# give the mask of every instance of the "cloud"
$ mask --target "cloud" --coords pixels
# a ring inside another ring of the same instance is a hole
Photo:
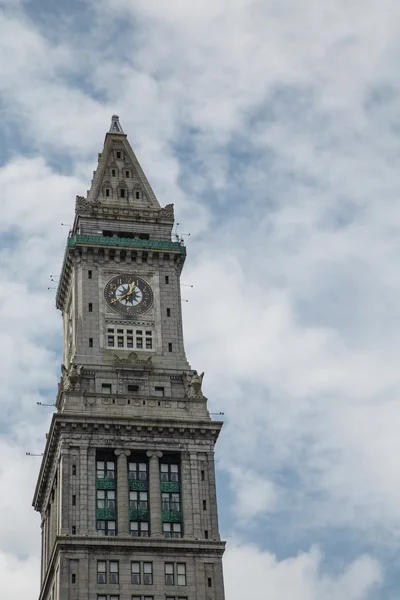
[[[361,556],[371,540],[378,555],[398,540],[399,509],[398,308],[400,299],[397,260],[399,254],[398,113],[398,4],[395,0],[315,3],[241,0],[205,2],[190,6],[183,2],[101,0],[71,9],[70,21],[56,18],[48,28],[25,7],[6,5],[0,17],[0,70],[6,161],[0,171],[1,231],[0,264],[1,390],[1,404],[5,418],[4,451],[17,470],[0,475],[10,488],[10,499],[29,496],[23,518],[25,525],[34,517],[29,506],[33,481],[24,478],[27,464],[17,454],[42,449],[49,416],[35,407],[38,400],[54,399],[60,364],[61,325],[47,277],[60,269],[66,233],[59,224],[72,219],[74,195],[85,193],[112,113],[119,112],[123,126],[162,204],[175,202],[181,232],[191,232],[183,281],[194,284],[193,290],[185,289],[185,332],[188,354],[193,367],[206,371],[204,386],[212,407],[225,412],[227,422],[217,448],[219,465],[230,477],[236,527],[246,535],[240,517],[247,510],[265,539],[277,529],[297,546],[310,547],[316,537],[340,535],[342,544],[356,534],[355,556]],[[294,595],[291,580],[298,583],[300,598],[364,598],[383,577],[373,557],[356,558],[335,577],[324,574],[321,554],[314,550],[283,561],[245,541],[227,554],[227,586],[233,599],[246,583],[237,581],[239,560],[249,567],[257,584],[254,594],[269,582],[271,597]],[[29,530],[29,553],[37,556],[38,531]],[[0,549],[5,553],[14,534],[8,527]],[[11,549],[18,557],[24,542],[17,535]],[[331,564],[341,550],[333,547],[323,561]],[[82,23],[90,10],[90,28],[82,35]],[[34,560],[16,565],[33,573]],[[17,580],[21,570],[11,570]]]
[[[225,564],[226,596],[232,600],[238,600],[246,596],[253,596],[262,599],[272,598],[276,600],[291,600],[294,596],[299,600],[360,600],[368,599],[382,581],[382,571],[378,562],[367,555],[358,557],[354,562],[342,568],[340,573],[328,574],[323,572],[321,563],[323,558],[319,550],[315,548],[291,558],[279,561],[274,555],[263,551],[254,546],[235,545],[233,541],[226,554]]]

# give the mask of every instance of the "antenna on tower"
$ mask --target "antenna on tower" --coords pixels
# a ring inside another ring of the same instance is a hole
[[[190,284],[184,284],[182,283],[179,285],[183,286],[193,288],[194,286]]]
[[[70,224],[61,223],[61,226],[64,226],[69,227],[69,235],[68,233],[69,237],[70,237],[72,233],[72,225]]]
[[[211,415],[224,415],[224,412],[214,412],[216,413],[212,412],[214,413],[208,413]]]
[[[38,402],[35,403],[39,406],[53,407],[57,407],[56,406],[55,402],[54,404],[48,404],[36,401]]]
[[[50,276],[50,281],[56,283],[57,283],[59,282],[55,280],[57,279],[54,279],[55,276],[58,280],[60,278],[57,276],[50,275],[49,278]]]
[[[26,452],[25,454],[28,456],[37,457],[42,456],[45,454],[43,453],[39,453],[41,454]]]
[[[179,244],[183,244],[183,236],[190,236],[190,233],[178,233],[178,227],[180,224],[181,223],[177,222],[176,221],[175,230],[172,235],[175,241],[181,243]]]

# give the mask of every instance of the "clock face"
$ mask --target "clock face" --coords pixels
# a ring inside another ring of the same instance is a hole
[[[108,306],[114,310],[124,315],[133,317],[146,312],[152,307],[154,298],[152,289],[145,280],[133,274],[125,274],[113,277],[105,286],[104,295]]]

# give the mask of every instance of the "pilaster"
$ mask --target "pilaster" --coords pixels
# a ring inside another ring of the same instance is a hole
[[[117,498],[118,532],[118,536],[127,536],[130,534],[129,529],[129,495],[128,474],[127,457],[132,453],[128,450],[122,449],[118,449],[114,451],[117,458]]]
[[[162,456],[162,451],[147,451],[147,456],[149,459],[149,485],[150,507],[150,517],[151,537],[158,537],[162,536],[161,505],[160,478],[160,473],[159,460]]]

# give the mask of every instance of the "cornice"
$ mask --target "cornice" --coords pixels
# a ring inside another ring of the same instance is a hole
[[[61,433],[66,434],[70,433],[75,436],[89,436],[93,438],[93,434],[108,435],[121,437],[125,432],[131,442],[134,433],[139,438],[151,438],[153,443],[163,444],[163,440],[169,439],[183,442],[191,440],[202,440],[206,443],[214,445],[219,435],[223,422],[210,420],[198,420],[191,418],[175,418],[166,419],[159,417],[142,416],[138,418],[108,415],[93,415],[89,416],[63,413],[55,413],[52,419],[32,504],[37,511],[41,512],[43,503],[48,492],[48,482],[54,468],[54,460],[57,454]]]

